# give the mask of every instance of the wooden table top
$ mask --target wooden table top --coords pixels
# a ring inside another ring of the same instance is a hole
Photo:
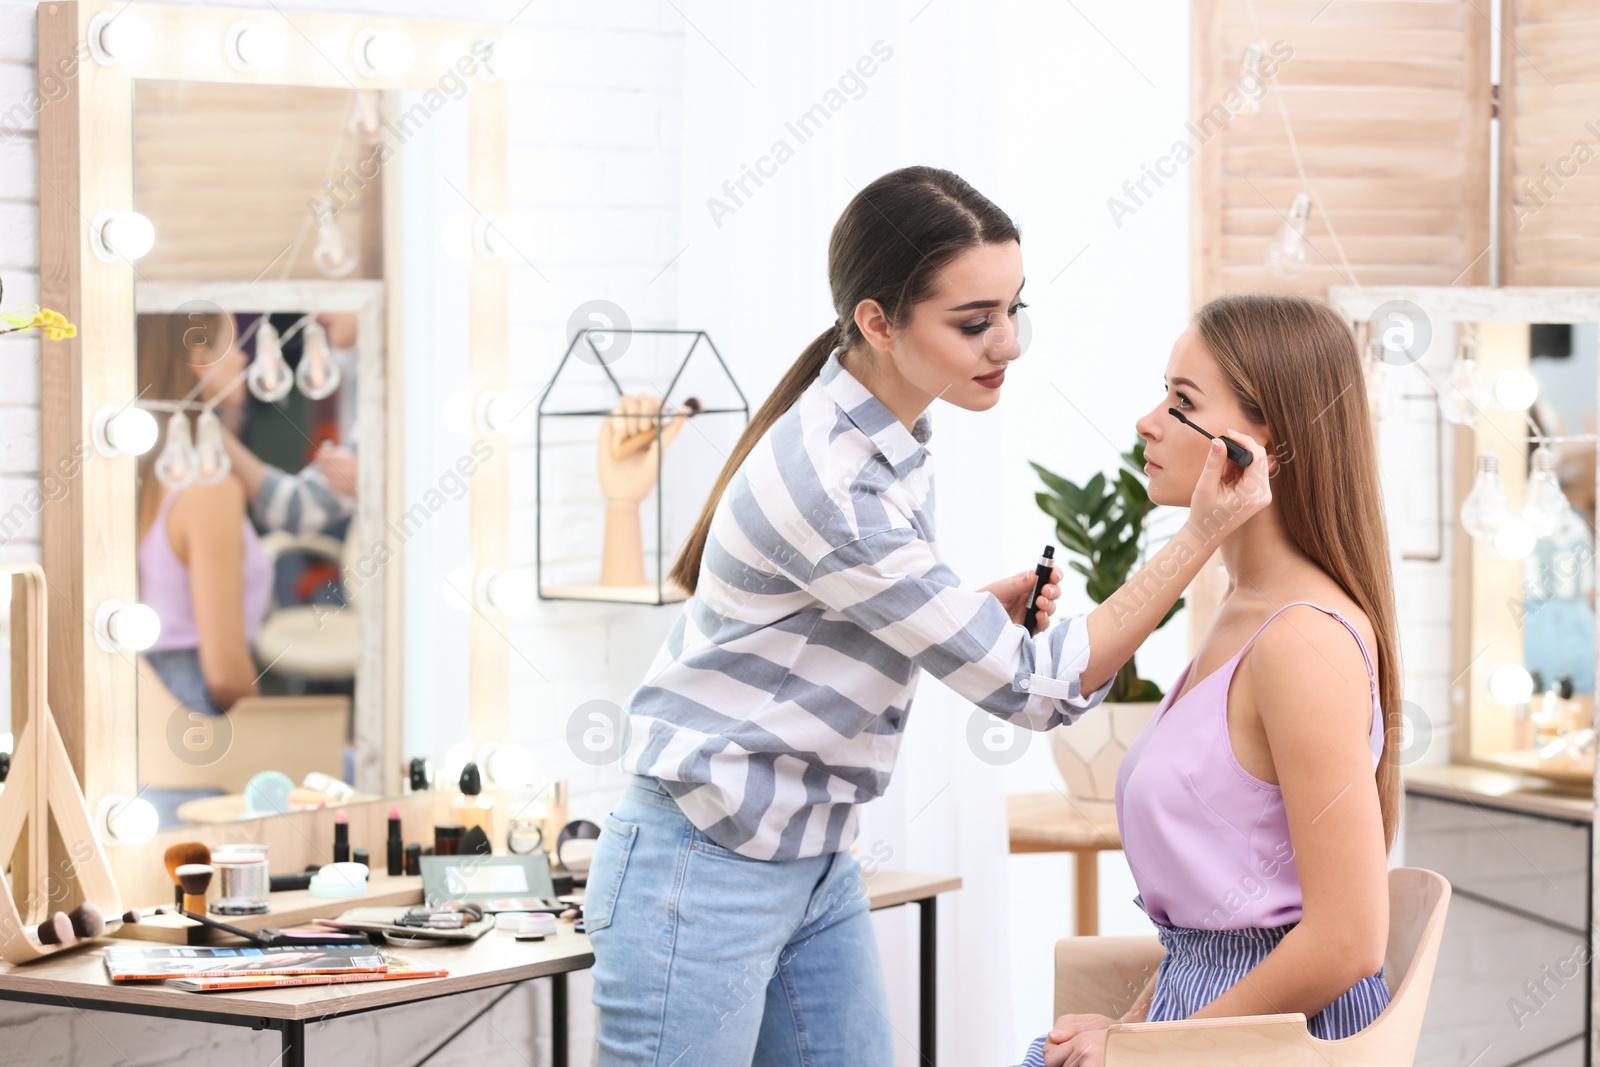
[[[1063,793],[1053,791],[1046,793],[1010,794],[1007,798],[1007,822],[1009,833],[1010,853],[1120,850],[1121,844],[1114,804],[1108,801],[1087,801],[1070,799]]]
[[[1442,765],[1411,765],[1402,770],[1403,787],[1408,792],[1457,801],[1466,801],[1507,810],[1593,823],[1595,814],[1595,802],[1592,789],[1575,789],[1550,780],[1506,770],[1460,764]]]
[[[441,944],[440,948],[396,948],[397,952],[449,968],[447,977],[275,988],[225,993],[192,993],[156,983],[111,983],[104,966],[103,947],[113,942],[101,937],[80,950],[62,953],[25,965],[0,964],[0,1000],[7,991],[65,998],[91,1008],[96,1001],[199,1012],[291,1020],[312,1020],[585,969],[595,961],[586,935],[576,932],[573,922],[558,920],[558,934],[542,942],[518,942],[510,933],[497,930],[464,945]],[[904,904],[961,888],[960,876],[881,870],[866,881],[873,910]],[[366,903],[360,899],[338,902],[350,908]]]

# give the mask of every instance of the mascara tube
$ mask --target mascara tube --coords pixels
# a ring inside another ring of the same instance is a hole
[[[1046,545],[1036,567],[1036,578],[1025,612],[1024,625],[1029,634],[1033,635],[1037,622],[1037,602],[1053,574],[1053,546]]]

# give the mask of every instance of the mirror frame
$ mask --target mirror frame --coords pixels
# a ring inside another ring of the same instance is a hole
[[[103,652],[94,637],[94,610],[106,599],[136,599],[135,458],[99,456],[92,443],[92,419],[103,404],[126,404],[136,391],[134,266],[101,261],[90,247],[90,221],[98,211],[133,208],[134,79],[390,90],[434,90],[446,108],[453,102],[438,90],[443,73],[454,70],[468,87],[468,202],[480,227],[505,213],[507,196],[506,85],[475,61],[473,44],[506,32],[492,25],[333,13],[115,2],[68,0],[38,5],[41,301],[78,325],[74,339],[41,342],[41,469],[70,484],[66,494],[42,510],[42,559],[49,586],[49,699],[89,803],[108,792],[137,792],[136,668],[129,657]],[[384,362],[389,368],[383,444],[391,460],[384,475],[384,511],[397,515],[403,496],[401,403],[404,348],[400,195],[384,197]],[[507,265],[478,251],[470,263],[468,379],[472,396],[507,387]],[[357,789],[390,797],[402,791],[402,567],[385,567],[383,583],[382,712],[386,730],[382,765],[359,765]],[[505,734],[509,705],[508,650],[492,621],[474,611],[469,644],[469,739],[474,747]],[[469,499],[470,565],[474,571],[506,565],[509,449],[497,446],[475,475]],[[87,41],[92,19],[128,11],[151,24],[150,54],[107,66],[92,58]],[[352,45],[362,30],[404,30],[415,44],[415,60],[402,76],[367,76],[356,68]],[[227,62],[223,42],[238,22],[277,24],[286,45],[281,58],[242,73]],[[386,118],[398,118],[393,97],[384,97]],[[390,168],[385,183],[398,182],[400,168]]]
[[[1452,628],[1450,670],[1452,679],[1468,678],[1465,687],[1452,686],[1450,763],[1506,771],[1508,766],[1472,756],[1474,727],[1486,733],[1505,728],[1503,709],[1489,709],[1484,689],[1485,662],[1481,655],[1492,643],[1503,647],[1507,638],[1500,608],[1483,609],[1474,596],[1475,585],[1493,580],[1503,562],[1487,558],[1451,511],[1448,515],[1455,619],[1463,623]],[[1600,323],[1600,288],[1560,287],[1331,287],[1328,302],[1355,327],[1367,323],[1381,304],[1400,299],[1416,304],[1434,323],[1475,324],[1481,329],[1490,324]],[[1439,473],[1454,486],[1449,499],[1460,502],[1474,480],[1476,449],[1471,427],[1455,427],[1453,466]],[[1600,797],[1600,788],[1590,787]]]

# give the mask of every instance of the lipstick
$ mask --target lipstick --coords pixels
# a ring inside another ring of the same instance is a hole
[[[402,875],[403,871],[404,846],[401,831],[401,824],[397,806],[391,806],[388,816],[387,829],[387,873],[392,876]]]
[[[348,862],[350,858],[350,853],[348,837],[348,818],[344,809],[340,808],[336,813],[334,826],[335,836],[333,850],[333,862]]]
[[[1037,604],[1038,600],[1053,574],[1053,546],[1046,545],[1036,567],[1036,578],[1025,613],[1024,626],[1030,635],[1034,633],[1038,613]]]
[[[1209,439],[1219,439],[1223,441],[1227,451],[1228,458],[1241,468],[1248,467],[1253,460],[1253,453],[1242,446],[1225,437],[1219,438],[1205,430],[1185,417],[1180,410],[1175,407],[1169,407],[1168,412],[1184,424],[1194,429]]]

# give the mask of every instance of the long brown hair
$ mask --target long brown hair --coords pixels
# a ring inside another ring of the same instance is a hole
[[[1008,215],[953,172],[925,166],[912,166],[885,174],[858,192],[835,224],[829,243],[828,276],[836,320],[807,346],[751,420],[732,451],[699,518],[668,577],[691,594],[695,590],[712,519],[726,487],[759,440],[813,383],[836,346],[850,352],[865,343],[854,316],[861,301],[876,300],[891,325],[902,326],[910,319],[915,305],[934,294],[939,269],[960,253],[980,245],[1020,240],[1019,231]]]
[[[191,312],[184,314],[142,314],[137,317],[137,374],[140,400],[181,401],[199,382],[195,364],[205,368],[214,359],[219,339],[232,343],[234,324],[227,314]],[[157,447],[149,450],[139,458],[138,527],[140,539],[151,523],[167,490],[154,476],[154,466],[161,449]],[[170,412],[156,412],[164,443]]]
[[[1399,769],[1395,744],[1401,733],[1401,677],[1393,584],[1376,449],[1362,365],[1349,324],[1325,304],[1294,295],[1240,295],[1218,298],[1201,308],[1195,319],[1201,339],[1218,362],[1249,418],[1272,429],[1275,458],[1273,500],[1291,542],[1339,585],[1370,619],[1377,647],[1376,664],[1385,742],[1376,775],[1386,848],[1392,847],[1398,825]]]

